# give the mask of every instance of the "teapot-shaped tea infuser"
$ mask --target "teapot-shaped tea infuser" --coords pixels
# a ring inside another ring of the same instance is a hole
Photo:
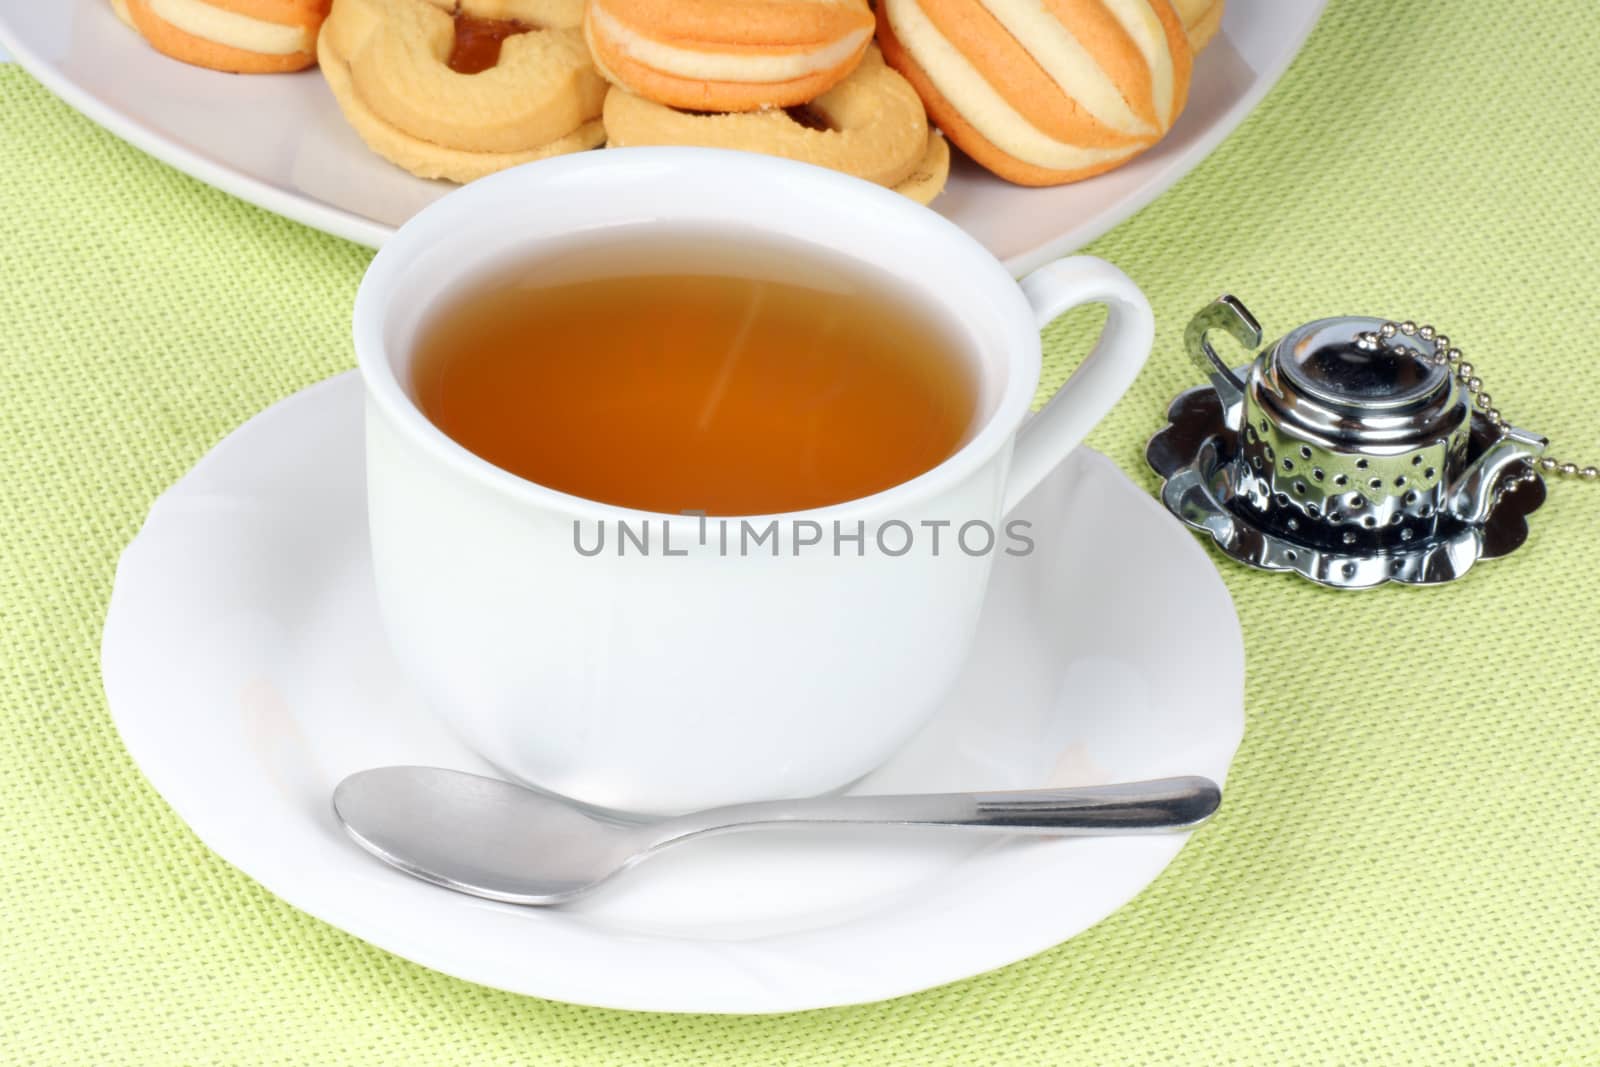
[[[1595,481],[1600,471],[1543,456],[1546,439],[1508,425],[1459,349],[1430,326],[1359,316],[1329,318],[1303,324],[1263,350],[1248,367],[1230,368],[1212,348],[1207,335],[1220,329],[1251,350],[1261,345],[1262,329],[1242,303],[1225,294],[1198,313],[1186,329],[1186,347],[1211,383],[1179,395],[1169,408],[1168,425],[1149,442],[1146,459],[1164,479],[1161,501],[1186,524],[1209,533],[1227,556],[1260,569],[1293,571],[1326,586],[1363,589],[1390,581],[1430,585],[1458,578],[1477,561],[1507,555],[1527,539],[1526,517],[1545,500],[1540,471]]]

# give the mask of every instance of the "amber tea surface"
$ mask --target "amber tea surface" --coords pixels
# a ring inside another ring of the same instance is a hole
[[[711,515],[751,515],[801,510],[860,498],[904,482],[939,464],[959,447],[975,417],[976,389],[972,372],[958,345],[922,305],[835,269],[818,278],[782,281],[712,273],[658,273],[552,281],[549,270],[530,266],[475,283],[426,322],[413,363],[414,393],[423,413],[451,438],[491,463],[541,485],[597,501],[665,513],[699,510]]]

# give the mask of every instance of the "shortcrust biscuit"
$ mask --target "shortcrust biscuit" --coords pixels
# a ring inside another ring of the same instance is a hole
[[[600,114],[607,87],[590,62],[579,26],[581,7],[566,0],[465,0],[459,5],[428,0],[338,0],[318,44],[325,76],[346,117],[372,150],[418,176],[464,182],[521,163],[598,146],[605,139]],[[476,54],[469,74],[453,68],[460,30],[479,41],[492,37],[491,55]]]
[[[676,110],[613,86],[605,102],[604,118],[609,142],[614,147],[649,145],[688,145],[746,150],[817,164],[896,189],[926,204],[943,188],[949,167],[948,148],[937,132],[930,129],[921,102],[908,82],[885,64],[874,46],[846,81],[803,107],[754,113],[705,114]]]

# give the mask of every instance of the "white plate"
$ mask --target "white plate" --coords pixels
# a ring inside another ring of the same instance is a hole
[[[572,907],[540,910],[484,902],[417,882],[382,865],[346,839],[331,814],[330,790],[349,771],[391,763],[433,764],[491,773],[430,716],[402,683],[378,628],[365,531],[360,383],[348,373],[284,401],[236,431],[158,501],[118,568],[101,650],[105,684],[117,729],[146,776],[209,847],[292,905],[414,962],[492,987],[585,1004],[664,1011],[779,1012],[883,999],[966,977],[1039,952],[1087,928],[1133,897],[1176,856],[1184,837],[987,841],[958,835],[833,830],[737,836],[679,846]],[[1242,735],[1243,642],[1228,594],[1198,542],[1101,455],[1081,449],[1017,513],[1033,522],[1038,548],[1030,557],[1000,557],[973,658],[938,719],[892,761],[855,788],[860,792],[1022,788],[1199,773],[1222,782]]]
[[[345,121],[319,73],[242,77],[203,71],[161,57],[114,17],[106,0],[0,0],[0,41],[32,74],[66,102],[120,137],[201,180],[281,215],[376,248],[403,222],[452,186],[413,178],[370,153]],[[1228,0],[1222,32],[1198,59],[1187,108],[1176,127],[1152,151],[1117,171],[1074,185],[1039,191],[1008,185],[962,159],[935,207],[972,233],[1017,274],[1074,250],[1133,214],[1188,172],[1235,128],[1276,82],[1316,22],[1326,0]]]

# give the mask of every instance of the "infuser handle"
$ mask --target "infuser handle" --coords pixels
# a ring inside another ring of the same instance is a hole
[[[1198,312],[1189,322],[1185,335],[1185,346],[1192,360],[1208,376],[1222,403],[1225,423],[1237,432],[1242,429],[1243,405],[1245,386],[1233,371],[1218,355],[1207,340],[1207,333],[1214,329],[1223,330],[1251,352],[1262,343],[1262,329],[1253,316],[1237,298],[1230,294],[1223,294]]]

